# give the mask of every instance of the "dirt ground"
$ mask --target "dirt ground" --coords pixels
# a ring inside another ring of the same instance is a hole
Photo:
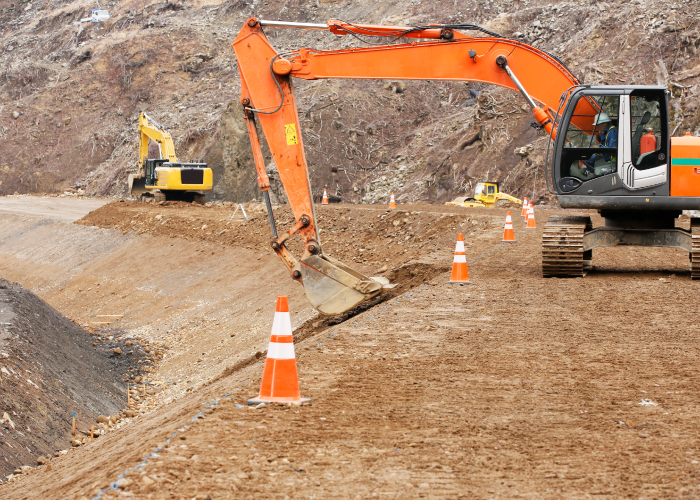
[[[2,412],[0,434],[3,445],[0,449],[0,474],[6,476],[22,465],[35,464],[40,455],[50,455],[71,446],[64,422],[71,422],[72,412],[76,414],[76,437],[81,438],[90,434],[90,426],[100,414],[113,415],[125,406],[124,397],[127,388],[121,381],[121,375],[132,365],[137,367],[142,355],[129,349],[129,355],[120,356],[114,355],[114,349],[126,349],[123,342],[107,340],[108,347],[97,350],[92,347],[93,337],[79,326],[64,317],[31,292],[13,283],[0,279],[0,382],[0,408]]]
[[[334,325],[310,314],[299,292],[280,271],[272,280],[264,274],[284,267],[270,255],[249,269],[257,324],[267,329],[227,348],[231,363],[221,376],[209,376],[129,425],[50,463],[0,487],[0,496],[11,499],[38,498],[211,498],[692,498],[700,496],[698,418],[698,322],[693,313],[698,284],[690,281],[687,255],[676,250],[621,248],[594,251],[594,270],[582,279],[542,279],[540,264],[541,230],[548,216],[563,211],[536,209],[538,229],[526,230],[518,215],[515,219],[516,244],[501,244],[504,210],[471,210],[424,205],[388,212],[382,206],[333,206],[320,208],[323,247],[362,270],[377,271],[387,264],[387,274],[408,277],[413,262],[438,270],[424,273],[403,292]],[[130,247],[170,242],[193,261],[205,257],[192,249],[204,246],[228,266],[235,255],[248,256],[270,237],[263,214],[220,235],[233,207],[151,206],[121,203],[100,208],[81,222],[105,225],[104,234],[122,237]],[[274,311],[274,295],[289,292],[293,326],[308,328],[296,347],[303,396],[313,398],[310,406],[248,409],[245,400],[258,394],[263,358],[241,357],[238,351],[268,335]],[[457,232],[464,232],[472,286],[445,283]],[[230,295],[212,302],[234,315],[228,329],[237,321],[253,327],[250,308],[233,309]],[[0,272],[28,257],[18,249],[0,245]],[[61,293],[45,284],[43,293],[69,313],[80,308]],[[166,355],[157,370],[167,371],[191,358]],[[123,324],[136,332],[148,316],[135,314]],[[217,292],[240,278],[221,271]],[[216,330],[199,330],[203,340],[218,338]],[[73,225],[77,234],[90,234],[95,229]],[[25,265],[24,280],[38,282]],[[173,299],[164,294],[153,309]],[[212,358],[204,357],[202,371]]]

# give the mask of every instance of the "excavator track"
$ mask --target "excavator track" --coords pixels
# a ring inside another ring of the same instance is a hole
[[[700,218],[691,218],[692,251],[690,255],[691,265],[691,279],[696,280],[700,279]]]
[[[591,267],[591,251],[583,251],[583,237],[586,230],[592,229],[592,223],[589,216],[551,216],[543,229],[542,266],[543,277],[583,277]]]

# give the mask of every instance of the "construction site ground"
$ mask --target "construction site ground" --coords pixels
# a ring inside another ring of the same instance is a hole
[[[29,288],[63,314],[85,326],[94,313],[125,315],[106,329],[133,337],[164,352],[145,378],[167,382],[153,409],[125,426],[50,462],[0,487],[0,498],[205,499],[242,498],[694,498],[700,496],[700,467],[697,317],[698,283],[690,280],[688,255],[678,250],[621,247],[594,251],[594,269],[583,279],[542,279],[541,274],[541,232],[547,217],[564,211],[536,208],[537,229],[525,229],[518,209],[513,211],[517,243],[502,244],[505,209],[469,209],[422,204],[390,210],[380,205],[317,205],[323,250],[369,275],[384,275],[399,285],[381,302],[342,318],[319,318],[269,246],[268,218],[260,205],[245,205],[251,219],[242,221],[234,206],[194,206],[182,203],[158,205],[116,201],[97,209],[76,223],[32,211],[37,198],[19,198],[11,213],[0,204],[0,276]],[[257,395],[277,295],[289,295],[302,395],[312,399],[310,406],[249,408],[246,399]],[[464,233],[472,285],[447,284],[457,232]],[[76,218],[94,208],[87,200],[71,199]],[[285,206],[274,210],[286,231],[292,218]]]

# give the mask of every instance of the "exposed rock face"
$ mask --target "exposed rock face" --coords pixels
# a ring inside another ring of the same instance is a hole
[[[239,74],[231,43],[248,15],[317,23],[336,17],[360,23],[412,25],[439,22],[476,24],[555,54],[582,82],[606,84],[663,84],[671,87],[672,131],[700,133],[699,100],[692,88],[698,83],[698,19],[680,2],[613,0],[599,3],[530,1],[527,5],[504,0],[482,3],[359,1],[355,2],[303,1],[291,9],[281,0],[254,3],[234,2],[203,6],[178,2],[154,3],[135,10],[124,4],[109,5],[110,19],[102,23],[86,23],[78,30],[71,23],[87,15],[87,8],[77,3],[59,4],[41,0],[26,10],[13,4],[0,10],[0,23],[9,28],[0,46],[0,66],[5,68],[0,97],[10,107],[0,128],[0,194],[73,190],[78,193],[125,196],[128,173],[135,172],[138,155],[137,118],[144,110],[172,133],[180,160],[204,159],[214,170],[215,189],[208,197],[241,202],[260,196],[241,105]],[[543,168],[534,151],[526,168],[515,150],[531,143],[544,150],[546,145],[529,126],[533,119],[520,94],[480,83],[403,81],[293,81],[314,198],[319,198],[323,190],[345,202],[386,202],[392,190],[400,201],[441,202],[472,191],[478,179],[501,181],[503,189],[520,197],[546,198]],[[365,46],[356,39],[319,32],[268,29],[269,40],[279,52],[297,48],[334,49]],[[272,195],[283,201],[283,192],[273,186]],[[266,166],[271,161],[261,134]]]
[[[214,170],[215,182],[214,194],[218,199],[236,201],[248,201],[258,195],[257,179],[247,127],[244,117],[243,106],[236,101],[231,101],[221,116],[219,134],[219,139],[209,152],[211,158],[220,158],[220,160],[211,162]]]

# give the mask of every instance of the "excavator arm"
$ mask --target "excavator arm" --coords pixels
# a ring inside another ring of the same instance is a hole
[[[529,103],[539,124],[553,137],[556,132],[556,109],[567,90],[580,84],[578,80],[555,57],[521,42],[496,36],[488,37],[472,37],[459,32],[465,25],[432,25],[414,28],[385,26],[355,25],[338,21],[329,21],[328,25],[261,21],[251,17],[246,23],[232,44],[237,57],[241,79],[241,102],[244,107],[260,186],[266,203],[273,236],[272,247],[288,267],[293,278],[303,283],[307,297],[314,307],[326,314],[341,313],[380,293],[383,283],[362,275],[323,253],[317,228],[299,118],[290,77],[313,80],[333,78],[356,79],[440,80],[475,81],[493,84],[520,91]],[[339,35],[349,34],[359,37],[388,37],[427,40],[394,45],[386,45],[330,51],[321,51],[301,48],[287,53],[277,53],[263,33],[263,26],[326,30]],[[260,123],[297,223],[283,235],[278,235],[269,197],[269,183],[255,123]],[[284,242],[298,231],[305,243],[304,253],[298,261],[287,249]],[[590,128],[591,118],[597,111],[592,102],[589,115],[573,119],[583,130]]]
[[[166,158],[170,162],[177,163],[178,161],[174,148],[174,144],[171,135],[162,127],[144,113],[140,113],[138,129],[139,131],[139,170],[143,167],[144,160],[148,158],[148,154],[149,138],[157,143],[161,152],[161,158]]]

